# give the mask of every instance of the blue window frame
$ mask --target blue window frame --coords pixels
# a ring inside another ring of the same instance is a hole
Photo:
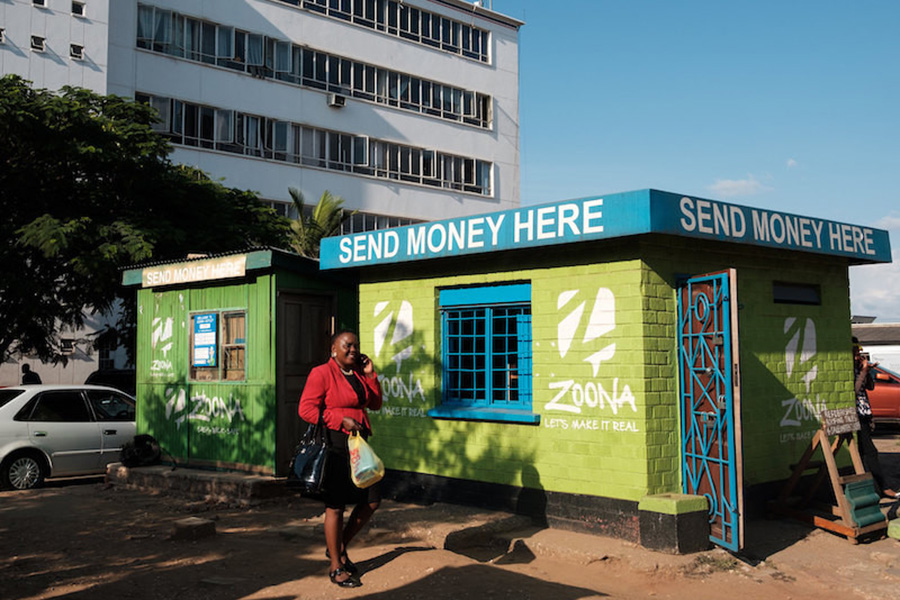
[[[447,289],[440,292],[442,339],[442,405],[429,412],[431,416],[536,423],[540,419],[532,413],[532,361],[531,294],[530,284],[506,285]]]

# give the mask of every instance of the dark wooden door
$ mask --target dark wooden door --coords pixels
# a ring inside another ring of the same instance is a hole
[[[277,334],[277,388],[278,410],[276,433],[276,476],[283,476],[287,474],[292,452],[305,428],[297,412],[300,396],[310,370],[328,359],[330,348],[329,342],[333,330],[334,300],[332,296],[281,292],[278,297]]]

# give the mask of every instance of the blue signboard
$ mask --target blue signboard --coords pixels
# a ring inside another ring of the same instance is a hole
[[[320,254],[320,268],[335,269],[564,244],[650,233],[662,233],[842,256],[861,262],[891,262],[889,234],[882,230],[689,197],[653,190],[639,191],[572,200],[499,212],[322,239]]]
[[[210,314],[200,314],[194,315],[193,347],[192,366],[197,367],[217,367],[217,313]]]
[[[652,231],[688,236],[848,257],[859,262],[891,262],[890,239],[887,231],[864,226],[842,223],[765,209],[747,207],[709,200],[653,191],[651,197]]]

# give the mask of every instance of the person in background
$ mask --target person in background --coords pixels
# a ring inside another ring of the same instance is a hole
[[[311,424],[317,422],[321,413],[325,423],[331,446],[324,479],[325,527],[327,554],[331,562],[329,577],[332,582],[342,587],[359,587],[358,569],[347,556],[347,549],[351,541],[369,520],[380,505],[381,493],[379,483],[365,489],[358,489],[351,480],[348,444],[349,435],[356,431],[366,439],[372,432],[366,410],[379,410],[382,405],[382,394],[377,375],[370,359],[359,351],[359,340],[354,332],[343,330],[332,336],[331,359],[311,371],[301,395],[298,411],[301,418]],[[347,504],[356,504],[344,526],[344,513]]]
[[[878,451],[872,439],[872,433],[875,427],[871,408],[868,397],[867,390],[874,389],[875,382],[872,368],[879,363],[870,363],[868,355],[862,353],[862,349],[857,338],[853,336],[854,382],[857,412],[860,423],[860,429],[858,433],[859,452],[866,470],[871,473],[876,485],[876,491],[884,497],[897,498],[897,492],[887,486],[879,458]]]
[[[21,368],[22,374],[22,385],[37,384],[42,384],[42,381],[40,377],[36,372],[32,371],[30,365],[24,363]]]

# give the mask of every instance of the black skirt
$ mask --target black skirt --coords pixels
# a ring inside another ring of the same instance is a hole
[[[322,497],[327,508],[343,509],[349,504],[370,503],[378,503],[381,499],[381,481],[365,489],[358,488],[351,479],[348,443],[349,436],[341,431],[327,429],[331,446],[330,446]],[[368,434],[362,433],[363,437],[367,438]]]

